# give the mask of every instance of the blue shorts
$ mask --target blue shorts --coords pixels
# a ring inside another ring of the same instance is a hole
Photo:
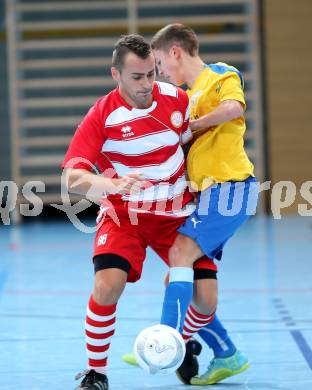
[[[201,192],[198,193],[198,201],[196,209],[187,219],[185,223],[177,230],[181,233],[195,240],[205,255],[216,259],[221,260],[223,248],[227,241],[235,232],[250,216],[255,214],[257,205],[259,190],[259,184],[255,178],[251,176],[244,181],[238,182],[232,181],[214,185]]]

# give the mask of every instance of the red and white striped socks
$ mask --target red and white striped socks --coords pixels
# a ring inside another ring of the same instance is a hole
[[[204,327],[212,321],[214,317],[215,313],[208,315],[201,314],[196,311],[192,305],[190,305],[187,312],[185,319],[182,336],[186,343],[194,334],[195,334],[202,328]]]
[[[85,325],[86,343],[88,362],[89,368],[103,374],[107,374],[107,357],[111,339],[115,332],[116,310],[116,304],[104,306],[97,304],[91,295],[88,305]]]

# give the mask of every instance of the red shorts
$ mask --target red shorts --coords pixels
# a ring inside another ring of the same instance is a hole
[[[134,282],[140,279],[143,265],[146,255],[146,249],[149,245],[160,257],[167,265],[169,264],[168,257],[169,250],[178,234],[177,230],[184,222],[186,218],[169,217],[150,214],[138,214],[138,225],[131,224],[127,213],[119,215],[120,226],[117,225],[111,218],[107,217],[99,224],[94,243],[94,256],[107,253],[116,254],[126,259],[130,264],[131,268],[128,277],[128,282]],[[213,260],[207,257],[203,257],[194,263],[194,268],[200,268],[209,269],[217,271],[217,267]]]

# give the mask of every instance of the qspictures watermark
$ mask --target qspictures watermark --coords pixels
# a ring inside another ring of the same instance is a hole
[[[12,224],[12,213],[16,212],[25,217],[35,217],[40,215],[43,211],[44,203],[40,196],[46,192],[46,184],[42,181],[30,181],[24,184],[20,189],[14,181],[0,181],[0,219],[4,225],[8,225]],[[272,185],[272,181],[266,181],[262,183],[257,182],[253,184],[252,192],[257,191],[258,195],[266,191],[270,191],[271,214],[274,219],[281,219],[282,215],[282,210],[292,206],[295,202],[298,195],[304,200],[297,205],[298,215],[305,217],[312,217],[312,181],[305,181],[298,187],[291,181],[280,181]],[[71,203],[70,194],[66,186],[62,186],[61,200],[62,204],[49,204],[62,211],[76,228],[82,232],[87,233],[94,233],[98,227],[97,224],[101,223],[102,217],[108,216],[118,224],[119,222],[117,214],[114,208],[114,204],[107,198],[103,201],[97,221],[94,226],[88,226],[82,222],[78,214],[91,206],[92,202],[86,199],[82,199],[75,203]],[[218,204],[218,209],[219,213],[225,216],[231,216],[239,212],[242,203],[241,192],[238,188],[234,188],[231,195],[229,189],[225,184],[223,196]],[[140,194],[132,195],[130,190],[129,213],[129,217],[132,223],[136,225],[137,219],[137,214],[143,212],[148,212],[151,202],[144,202],[144,195],[140,198]],[[164,209],[164,202],[157,199],[159,187],[155,186],[149,192],[149,197],[154,190],[154,212],[161,214]],[[246,213],[251,216],[257,212],[250,202],[249,210],[247,201],[247,208]],[[175,190],[174,186],[168,184],[168,188],[173,194]],[[22,196],[26,202],[22,203],[18,203],[18,198]],[[186,214],[190,214],[194,205],[190,203],[189,210]],[[203,215],[207,209],[204,204],[202,210]],[[186,183],[190,188],[194,187],[193,183]],[[179,203],[174,206],[179,209]],[[176,184],[181,187],[181,182]],[[160,185],[165,186],[166,182]],[[93,192],[91,187],[89,192]]]

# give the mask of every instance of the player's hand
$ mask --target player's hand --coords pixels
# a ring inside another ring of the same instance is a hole
[[[142,190],[151,186],[151,183],[144,179],[143,175],[140,173],[130,173],[126,175],[116,179],[112,179],[113,184],[115,188],[115,192],[113,193],[123,194],[121,195],[128,194],[133,194],[131,195],[137,194]]]
[[[193,135],[203,133],[207,131],[210,131],[214,130],[214,127],[202,127],[202,126],[199,120],[192,120],[189,122],[189,126],[193,134]]]
[[[197,130],[201,127],[198,126],[198,121],[196,120],[190,120],[189,125],[189,126],[192,131],[192,132]]]

